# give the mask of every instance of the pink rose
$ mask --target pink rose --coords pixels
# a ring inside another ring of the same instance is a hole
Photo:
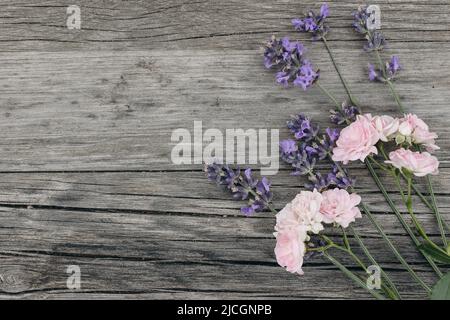
[[[309,191],[303,191],[294,198],[291,203],[291,209],[297,220],[299,224],[306,226],[307,230],[312,232],[316,234],[323,230],[324,228],[322,224],[322,216],[320,213],[320,208],[323,197],[315,188],[313,192]]]
[[[390,160],[384,162],[392,164],[395,167],[399,169],[405,168],[410,171],[416,176],[421,177],[425,176],[429,174],[438,174],[439,160],[438,162],[437,158],[431,155],[427,152],[419,153],[421,152],[412,152],[411,150],[407,150],[403,148],[397,150],[390,153],[389,156]]]
[[[326,223],[335,223],[345,228],[347,228],[350,223],[355,221],[355,218],[361,218],[362,216],[360,211],[357,206],[361,201],[361,197],[355,193],[350,194],[345,190],[336,188],[332,190],[328,190],[322,193],[324,199],[321,205],[320,211],[323,216],[323,221]]]
[[[300,225],[306,228],[306,230],[318,234],[323,228],[322,221],[323,217],[320,213],[320,208],[322,200],[322,195],[316,190],[312,191],[303,191],[299,194],[276,215],[276,223],[275,230],[280,231],[297,228]]]
[[[413,142],[419,144],[423,144],[427,150],[427,151],[432,152],[436,150],[441,149],[435,144],[435,140],[438,137],[436,133],[430,132],[427,124],[416,115],[412,114],[407,114],[400,121],[399,129],[399,133],[407,137],[411,137]]]
[[[399,132],[404,135],[407,136],[411,135],[415,128],[421,128],[425,130],[429,130],[429,129],[425,122],[418,117],[417,115],[411,114],[406,114],[400,121]]]
[[[306,250],[305,242],[306,232],[306,228],[300,226],[296,228],[290,229],[275,233],[276,238],[277,242],[274,250],[278,264],[282,267],[285,267],[288,272],[295,273],[303,275],[302,264],[303,266],[303,258],[305,254]]]
[[[366,157],[372,153],[377,154],[377,149],[374,145],[380,140],[380,135],[377,130],[367,118],[363,116],[358,116],[357,120],[342,130],[339,138],[336,143],[337,146],[333,149],[333,154],[332,159],[335,161],[342,161],[345,165],[350,161],[360,160],[364,161]]]
[[[427,151],[432,152],[436,150],[441,149],[435,144],[435,140],[438,137],[436,133],[430,132],[427,130],[417,127],[412,134],[413,142],[424,145]]]
[[[277,242],[275,249],[275,254],[278,262],[282,267],[286,267],[287,271],[300,274],[303,274],[302,267],[303,261],[303,257],[306,251],[305,241],[309,240],[308,232],[319,233],[323,228],[322,222],[323,217],[319,210],[323,199],[321,194],[316,190],[312,191],[303,191],[299,194],[279,212],[277,213],[276,218],[275,235]]]
[[[371,116],[371,114],[366,114],[363,116],[368,119],[379,133],[380,140],[384,142],[388,142],[391,137],[398,131],[399,127],[399,119],[391,117],[386,115],[378,116]]]

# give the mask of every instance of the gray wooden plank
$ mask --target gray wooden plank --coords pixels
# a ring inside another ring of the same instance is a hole
[[[208,181],[203,172],[196,171],[176,172],[114,172],[94,173],[14,173],[0,174],[0,205],[20,208],[33,207],[61,208],[115,210],[133,210],[137,212],[156,212],[193,214],[211,216],[217,215],[240,216],[239,207],[244,204],[239,201],[232,200],[230,194],[222,190],[213,183]],[[289,170],[285,170],[270,178],[273,185],[274,203],[277,208],[281,208],[298,194],[306,180],[302,177],[291,176]],[[381,194],[365,170],[354,171],[357,184],[357,191],[370,206],[374,212],[383,214],[390,211]],[[440,179],[436,181],[437,199],[445,217],[449,220],[448,213],[450,207],[448,191],[445,187],[450,179],[448,169],[440,174]],[[384,177],[383,182],[402,212],[406,212],[397,189],[390,178]],[[414,207],[417,213],[432,219],[429,209],[421,203],[420,199],[414,197]]]
[[[300,278],[284,272],[275,266],[258,266],[242,264],[202,264],[113,261],[51,256],[53,257],[30,257],[26,258],[2,257],[4,269],[10,275],[21,279],[2,292],[0,298],[30,298],[34,299],[57,298],[76,298],[81,296],[93,298],[128,298],[208,298],[212,299],[261,298],[282,298],[286,299],[305,298],[311,299],[324,298],[350,298],[355,299],[368,298],[367,294],[356,288],[336,270],[328,265],[315,269],[313,277],[307,276]],[[82,286],[78,293],[67,289],[66,284],[67,275],[65,271],[68,265],[79,265],[82,272]],[[398,281],[405,292],[405,298],[419,298],[424,296],[413,290],[410,279],[400,272]],[[420,273],[428,282],[427,274]],[[329,286],[331,278],[333,285]],[[217,280],[211,282],[212,277]]]
[[[14,236],[1,244],[0,254],[2,262],[0,272],[7,279],[13,276],[16,281],[12,283],[6,282],[0,285],[4,295],[34,295],[40,297],[48,291],[52,294],[67,293],[65,271],[68,265],[80,265],[83,277],[83,290],[79,292],[80,296],[90,291],[116,294],[125,291],[124,295],[144,291],[152,298],[163,297],[158,291],[167,292],[166,297],[172,293],[183,292],[187,298],[190,291],[215,293],[218,298],[223,292],[231,292],[252,294],[256,297],[281,297],[304,298],[316,296],[323,297],[335,297],[337,292],[352,289],[341,296],[365,297],[364,293],[355,289],[351,283],[336,272],[334,268],[319,257],[305,263],[306,276],[301,278],[289,274],[277,266],[273,254],[274,239],[268,238],[274,219],[240,219],[161,215],[132,215],[121,213],[86,212],[24,209],[7,210],[1,209],[2,222],[0,235],[3,239],[14,230]],[[392,275],[407,296],[420,296],[420,290],[412,284],[408,276],[386,251],[380,239],[364,233],[366,242],[373,253]],[[391,235],[392,239],[416,271],[429,283],[436,279],[403,235]],[[353,266],[347,258],[337,251],[337,256],[348,265]],[[327,284],[330,278],[337,280],[331,285]],[[256,285],[264,279],[262,286]]]
[[[84,0],[76,2],[81,8],[82,19],[81,30],[67,30],[66,25],[66,7],[74,3],[67,0],[42,1],[28,0],[11,3],[7,1],[0,2],[2,13],[0,20],[3,31],[0,35],[0,49],[10,51],[24,51],[89,50],[93,48],[100,48],[118,50],[128,49],[183,48],[199,48],[206,49],[217,48],[252,49],[260,43],[259,36],[267,37],[272,33],[293,33],[290,24],[292,18],[301,14],[308,8],[318,8],[318,3],[312,0],[292,1],[260,1],[216,0],[194,1],[172,0],[170,2],[157,0],[147,1],[118,1]],[[418,1],[396,1],[380,0],[375,2],[383,7],[383,27],[392,42],[421,42],[426,41],[444,43],[449,40],[449,8],[446,0]],[[338,41],[358,41],[358,37],[347,28],[351,22],[351,12],[362,3],[358,1],[329,1],[332,14],[329,20],[334,29],[329,38]]]
[[[259,51],[209,51],[181,50],[173,51],[168,55],[166,51],[157,51],[37,53],[0,54],[0,59],[5,65],[0,81],[0,101],[3,111],[0,121],[2,131],[0,171],[119,170],[176,169],[169,157],[175,143],[169,140],[174,129],[183,128],[193,131],[193,121],[203,121],[203,127],[224,130],[228,128],[281,128],[281,138],[288,136],[284,124],[291,114],[306,113],[325,126],[327,122],[327,112],[332,106],[315,90],[305,93],[297,88],[286,90],[274,84],[272,73],[263,69]],[[447,108],[450,93],[447,89],[450,76],[450,64],[447,58],[450,45],[427,44],[428,49],[420,49],[404,44],[402,50],[391,50],[400,54],[404,68],[398,87],[408,109],[422,116],[440,136],[439,143],[442,148],[438,155],[443,164],[448,165],[450,136],[446,118],[441,115]],[[367,82],[365,68],[369,57],[359,50],[337,50],[338,61],[364,105],[365,112],[397,114],[395,105],[385,87]],[[322,47],[315,45],[310,54],[322,71],[323,85],[344,99],[342,90]],[[142,68],[141,61],[151,61],[152,68]],[[431,113],[429,101],[434,101]]]

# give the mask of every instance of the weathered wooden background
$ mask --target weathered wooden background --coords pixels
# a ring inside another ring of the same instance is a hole
[[[194,120],[202,120],[205,128],[282,128],[291,114],[304,112],[325,125],[330,104],[315,88],[306,94],[297,89],[286,90],[274,84],[273,74],[263,68],[260,48],[271,35],[289,35],[306,41],[311,58],[322,70],[322,83],[342,99],[343,92],[322,45],[292,31],[290,20],[304,12],[307,7],[319,7],[317,1],[232,0],[194,1],[169,0],[139,1],[64,0],[54,1],[21,0],[11,1],[0,0],[0,11],[0,298],[368,298],[367,294],[356,287],[329,263],[319,258],[307,263],[304,278],[296,277],[277,266],[274,257],[273,216],[268,213],[245,219],[238,210],[240,204],[205,180],[200,165],[174,166],[170,160],[172,130],[176,128],[192,128]],[[450,205],[450,129],[448,120],[450,95],[450,4],[448,0],[372,1],[381,6],[383,27],[389,42],[388,54],[399,54],[403,67],[397,86],[408,110],[422,116],[439,134],[441,175],[434,180],[441,210],[449,221]],[[349,27],[352,10],[362,3],[355,1],[329,1],[332,15],[330,41],[345,75],[367,112],[396,114],[396,107],[385,87],[368,83],[365,69],[371,57],[361,50],[363,42]],[[358,177],[358,189],[414,268],[431,284],[436,278],[415,251],[365,170],[357,166],[352,172]],[[397,281],[406,297],[424,297],[388,250],[365,218],[356,225],[381,263]],[[289,169],[285,167],[273,179],[276,206],[280,208],[299,191],[302,181],[289,175]],[[68,30],[66,26],[67,5],[80,5],[82,19],[81,30]],[[70,265],[81,266],[82,288],[77,291],[68,290],[66,268]],[[417,205],[418,214],[430,233],[437,234],[433,217],[422,205]],[[289,135],[283,128],[282,138]]]

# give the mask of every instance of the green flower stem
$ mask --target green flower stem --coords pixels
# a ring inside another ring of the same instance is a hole
[[[433,210],[435,214],[438,225],[443,243],[445,248],[447,248],[448,244],[445,232],[444,227],[445,222],[442,217],[437,206],[431,179],[430,175],[427,175],[426,178],[430,196],[432,200],[432,204]],[[447,227],[448,230],[448,224],[446,227]]]
[[[379,265],[376,261],[374,257],[372,256],[362,240],[356,231],[352,226],[348,226],[349,229],[353,234],[356,240],[366,256],[373,265],[376,265],[380,267],[381,275],[383,276],[387,283],[391,291],[392,292],[388,293],[392,299],[396,300],[400,299],[401,301],[401,296],[397,288],[393,282],[390,278]]]
[[[321,235],[321,238],[328,243],[327,246],[321,248],[325,249],[321,251],[325,254],[326,251],[331,248],[335,248],[348,254],[349,254],[352,259],[367,273],[367,268],[365,264],[357,257],[351,249],[349,242],[345,243],[345,240],[344,243],[345,247],[339,245],[334,242],[328,237],[324,235]],[[390,298],[395,299],[394,295],[393,295],[392,291],[383,284],[382,283],[382,288],[383,290]],[[342,229],[344,235],[344,239],[348,238],[343,227]],[[369,290],[365,284],[364,288],[368,289]]]
[[[439,212],[437,210],[426,198],[415,185],[413,181],[412,185],[412,189],[413,189],[415,193],[428,208],[432,210],[435,215],[440,216]],[[441,219],[441,220],[443,227],[450,231],[450,227],[445,220]],[[401,174],[405,181],[407,179],[403,172]]]
[[[414,280],[416,280],[419,285],[426,290],[429,295],[431,292],[431,288],[425,283],[420,278],[404,259],[384,232],[381,227],[375,219],[365,204],[365,203],[361,202],[360,206],[368,217],[369,219],[383,238],[386,243],[397,258],[400,262],[410,274]]]
[[[448,244],[445,233],[444,226],[449,230],[450,229],[446,222],[443,220],[441,215],[438,209],[432,185],[431,179],[428,174],[426,178],[430,196],[432,201],[431,204],[425,198],[418,190],[414,185],[412,186],[415,192],[428,207],[432,210],[436,217],[442,240],[445,247],[447,248]],[[393,83],[389,80],[386,81],[392,94],[398,106],[401,113],[403,114],[405,113],[405,109],[398,94],[395,89]],[[378,51],[376,51],[377,58],[382,69],[384,73],[386,79],[386,74],[384,66],[382,64],[380,55]]]
[[[332,100],[336,107],[339,109],[341,108],[341,106],[338,102],[336,98],[326,89],[317,81],[316,83],[315,83],[320,90],[331,100]]]
[[[426,178],[429,194],[431,198],[432,209],[435,214],[438,225],[443,243],[445,248],[447,248],[448,244],[445,233],[443,219],[437,206],[437,202],[435,196],[430,175],[427,175]],[[422,152],[422,148],[419,146],[418,148],[419,152]]]
[[[450,232],[450,228],[444,219],[443,220],[437,207],[430,176],[428,175],[426,176],[429,192],[433,200],[433,203],[430,203],[415,185],[413,181],[411,186],[415,193],[428,208],[432,210],[435,215],[438,222],[439,228],[441,232],[441,236],[443,236],[443,240],[445,239],[444,243],[446,243],[445,231],[444,228],[446,228]],[[382,154],[387,161],[388,157],[384,150],[383,144],[379,144],[379,149]],[[407,176],[400,170],[400,174],[406,182],[407,180]]]
[[[431,290],[416,274],[404,259],[392,243],[376,220],[374,218],[369,210],[365,204],[361,201],[360,206],[361,206],[371,222],[382,236],[384,240],[397,258],[405,268],[411,275],[427,292],[431,292]],[[340,165],[332,160],[331,155],[328,156],[336,165],[338,169],[341,173],[345,174],[345,173]],[[389,196],[388,196],[386,192],[387,197],[386,200],[392,204],[391,208],[395,209],[395,211],[399,213]],[[405,227],[410,228],[403,219],[400,213],[401,222],[405,223]],[[435,265],[433,261],[427,256],[424,256],[430,263]],[[371,172],[372,174],[372,171],[376,174],[372,167],[368,161],[365,162],[372,169]],[[383,189],[385,190],[383,185],[382,185],[380,180],[378,178],[378,181]],[[352,187],[351,190],[352,192],[356,192]],[[376,178],[372,175],[374,179]]]
[[[420,242],[417,238],[412,230],[404,219],[402,215],[397,208],[381,181],[370,162],[370,161],[366,160],[365,163],[375,182],[382,193],[388,204],[393,211],[399,221],[412,240],[416,247],[420,246]],[[433,260],[419,250],[430,265],[439,277],[442,277],[443,275]]]
[[[345,252],[350,255],[351,258],[355,261],[357,265],[363,269],[368,274],[368,270],[366,266],[362,260],[358,258],[355,254],[350,248],[351,247],[343,247],[338,245],[334,245],[333,247],[344,252]],[[382,290],[392,299],[396,300],[398,299],[395,295],[390,288],[388,288],[385,284],[381,283]]]
[[[345,80],[342,75],[338,66],[334,58],[334,56],[331,50],[325,37],[322,37],[322,40],[329,55],[333,65],[336,71],[345,90],[348,96],[350,101],[353,105],[357,105],[357,102],[353,96]]]
[[[326,258],[331,262],[345,274],[358,285],[362,288],[366,290],[376,298],[376,299],[381,300],[385,300],[385,297],[380,294],[374,290],[373,289],[369,289],[364,281],[361,280],[358,276],[353,273],[338,261],[329,254],[330,253],[326,251],[323,253]]]
[[[376,164],[379,168],[385,171],[388,171],[388,168],[380,163],[371,156],[369,156],[370,160]]]

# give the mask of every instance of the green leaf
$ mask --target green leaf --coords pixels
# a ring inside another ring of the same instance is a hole
[[[445,252],[444,250],[436,248],[436,247],[429,243],[424,243],[419,246],[420,247],[418,248],[435,261],[447,264],[450,264],[450,255]]]
[[[450,243],[447,247],[447,254],[449,254],[450,256]]]
[[[442,278],[436,283],[432,290],[431,297],[432,300],[450,300],[450,272],[449,272]]]

